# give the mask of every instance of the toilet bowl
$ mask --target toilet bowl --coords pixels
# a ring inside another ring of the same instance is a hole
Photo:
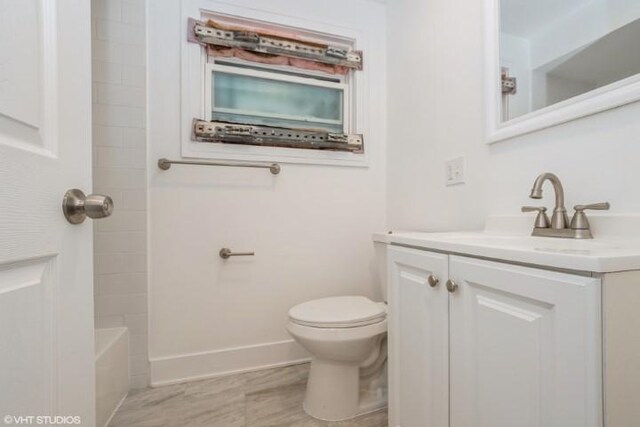
[[[386,335],[387,329],[386,304],[374,302],[363,296],[344,296],[318,299],[297,305],[290,310],[288,328],[290,333],[312,356],[310,371],[304,402],[304,409],[310,416],[327,421],[336,421],[351,418],[380,408],[386,405]],[[364,380],[369,381],[375,375],[381,377],[372,383],[378,388],[372,393],[370,389],[363,389]]]

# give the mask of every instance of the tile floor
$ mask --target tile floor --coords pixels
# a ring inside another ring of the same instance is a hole
[[[313,419],[304,413],[302,406],[309,366],[308,363],[289,367],[266,370],[212,379],[148,389],[131,391],[109,425],[111,427],[366,427],[388,427],[386,409],[364,415],[353,420],[338,422],[326,422]]]

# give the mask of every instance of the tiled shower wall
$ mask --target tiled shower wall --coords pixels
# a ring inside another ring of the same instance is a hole
[[[93,156],[94,192],[110,195],[115,201],[113,217],[94,222],[94,262],[95,320],[96,328],[128,326],[130,334],[130,368],[132,388],[146,387],[149,381],[147,311],[147,296],[146,133],[146,63],[145,40],[145,0],[92,0],[93,116]]]

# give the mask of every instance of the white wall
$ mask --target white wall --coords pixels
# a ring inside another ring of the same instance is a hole
[[[475,0],[395,0],[388,5],[388,41],[389,51],[388,84],[388,224],[393,229],[445,230],[481,228],[488,213],[516,214],[522,205],[541,202],[550,207],[553,203],[552,190],[546,187],[544,201],[533,201],[527,197],[535,176],[544,171],[557,172],[565,186],[568,207],[584,202],[611,201],[613,212],[637,212],[640,208],[640,193],[634,186],[640,179],[640,170],[637,166],[640,153],[640,104],[634,104],[490,146],[483,144],[483,59],[482,48],[483,2]],[[467,160],[467,184],[453,187],[444,187],[444,163],[447,158],[465,156]],[[413,42],[404,46],[406,40]]]
[[[149,380],[149,372],[147,352],[147,285],[146,170],[145,108],[146,104],[145,55],[145,0],[92,0],[93,36],[92,44],[94,188],[95,192],[109,195],[114,199],[115,209],[112,217],[94,222],[94,261],[95,324],[97,328],[127,326],[130,333],[130,363],[131,383],[132,387],[147,387]]]
[[[180,29],[180,1],[149,1],[149,154],[150,228],[150,352],[153,384],[289,362],[306,356],[286,332],[287,310],[295,304],[314,298],[336,295],[359,294],[378,299],[371,233],[385,228],[385,116],[384,5],[375,1],[305,0],[298,1],[276,0],[263,1],[235,0],[235,5],[270,13],[275,17],[293,17],[310,23],[327,22],[339,27],[357,28],[380,48],[365,54],[365,72],[369,74],[369,104],[365,106],[365,142],[370,154],[370,166],[366,168],[283,164],[281,174],[275,178],[265,170],[184,166],[174,166],[169,172],[158,171],[155,162],[161,157],[179,159],[181,146],[180,47],[185,36]],[[217,254],[223,246],[237,251],[256,250],[256,257],[222,261]],[[216,2],[203,1],[203,5],[215,10]]]

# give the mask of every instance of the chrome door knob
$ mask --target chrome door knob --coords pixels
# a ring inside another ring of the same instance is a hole
[[[433,288],[437,286],[439,282],[439,279],[433,275],[429,275],[427,281],[428,279],[428,282],[429,286]]]
[[[65,217],[71,224],[80,224],[88,217],[94,219],[106,218],[112,214],[114,206],[113,200],[108,196],[96,194],[91,194],[87,196],[79,189],[72,189],[67,191],[64,197],[62,206]]]
[[[451,280],[447,280],[446,285],[447,290],[451,293],[455,292],[458,288],[458,286],[455,282]]]

